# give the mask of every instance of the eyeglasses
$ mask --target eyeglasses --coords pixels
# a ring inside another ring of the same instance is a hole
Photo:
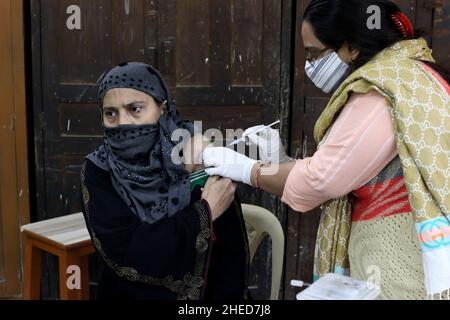
[[[306,60],[310,62],[312,62],[318,60],[323,54],[325,52],[331,49],[332,48],[327,47],[319,51],[313,51],[306,49],[305,52]]]

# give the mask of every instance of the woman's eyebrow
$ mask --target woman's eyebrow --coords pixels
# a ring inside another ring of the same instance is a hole
[[[147,102],[143,101],[134,101],[132,102],[131,102],[125,105],[125,107],[130,107],[136,104],[144,104]]]
[[[107,106],[103,107],[103,110],[106,110],[111,111],[111,110],[115,111],[118,109],[115,107],[110,106]]]

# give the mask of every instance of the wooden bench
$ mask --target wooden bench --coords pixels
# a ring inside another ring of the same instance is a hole
[[[23,235],[24,247],[24,299],[40,299],[41,259],[42,250],[58,256],[59,263],[60,289],[60,300],[67,300],[89,299],[89,278],[88,255],[94,252],[94,248],[83,217],[82,212],[61,217],[46,220],[22,226],[21,229]],[[81,273],[81,289],[70,289],[67,285],[67,280],[74,272],[67,274],[67,268],[72,265],[79,266]]]

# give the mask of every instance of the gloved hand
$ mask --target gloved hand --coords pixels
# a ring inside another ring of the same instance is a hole
[[[288,156],[287,156],[279,135],[278,131],[271,128],[267,128],[255,134],[251,132],[255,132],[265,126],[260,125],[249,128],[244,131],[244,135],[247,135],[248,140],[250,144],[257,145],[259,150],[260,157],[263,163],[283,163],[295,160]]]
[[[237,182],[243,182],[251,186],[251,172],[253,167],[257,161],[249,158],[228,148],[220,147],[208,147],[203,152],[203,163],[206,168],[205,171],[209,176],[217,175],[228,178]]]

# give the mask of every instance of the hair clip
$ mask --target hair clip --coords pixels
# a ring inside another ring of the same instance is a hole
[[[397,13],[391,15],[391,18],[394,22],[398,30],[400,31],[404,38],[409,38],[414,37],[414,30],[411,23],[405,14],[401,12],[397,12]]]

